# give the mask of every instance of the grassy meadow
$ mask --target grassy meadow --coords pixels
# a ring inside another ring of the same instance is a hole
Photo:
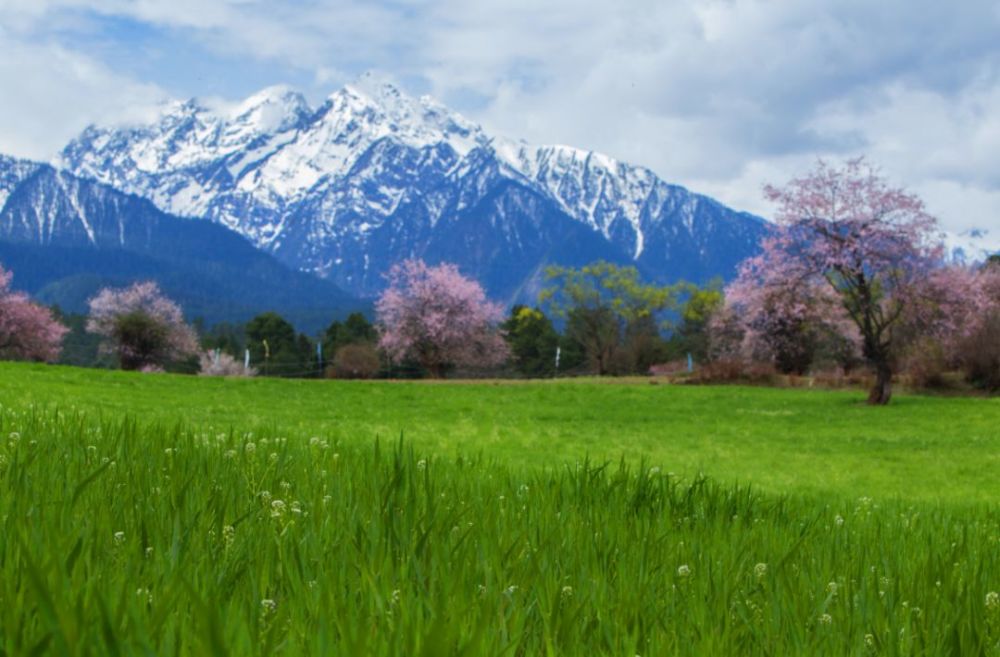
[[[0,363],[0,655],[42,654],[417,655],[1000,655],[1000,485],[996,480],[1000,440],[1000,400],[901,396],[888,408],[868,408],[862,392],[656,385],[588,380],[502,384],[228,380]]]

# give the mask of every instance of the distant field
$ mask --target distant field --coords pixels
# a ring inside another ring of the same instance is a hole
[[[3,364],[0,383],[0,655],[483,655],[508,656],[561,655],[1000,655],[1000,512],[994,483],[999,406],[995,401],[904,397],[888,410],[861,406],[862,394],[735,388],[694,388],[584,381],[522,384],[360,383],[215,380]]]
[[[772,494],[815,494],[968,504],[1000,501],[1000,399],[897,396],[889,408],[867,408],[863,392],[653,385],[641,380],[623,384],[612,380],[581,380],[520,383],[311,381],[266,379],[234,380],[114,372],[5,363],[0,364],[0,404],[19,410],[31,405],[116,419],[125,416],[169,428],[178,424],[209,432],[267,430],[300,441],[314,436],[348,445],[367,447],[377,438],[392,443],[402,435],[416,450],[441,456],[480,455],[514,467],[557,467],[584,459],[638,462],[689,477],[701,472],[724,484],[738,482]]]

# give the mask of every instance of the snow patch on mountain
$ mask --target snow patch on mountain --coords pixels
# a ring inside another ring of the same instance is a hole
[[[4,207],[9,196],[22,182],[37,171],[40,165],[30,161],[22,160],[3,155],[0,155],[0,211]]]

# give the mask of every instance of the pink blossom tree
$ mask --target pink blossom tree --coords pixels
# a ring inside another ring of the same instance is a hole
[[[140,370],[164,366],[169,362],[192,355],[198,351],[198,341],[193,329],[184,322],[182,312],[178,305],[163,295],[155,282],[142,282],[123,289],[102,289],[89,303],[88,331],[103,336],[102,351],[117,355],[123,370]]]
[[[762,268],[783,267],[787,276],[809,284],[825,284],[835,294],[860,335],[863,357],[875,371],[876,379],[868,398],[869,404],[886,405],[891,397],[891,382],[898,350],[897,333],[907,308],[919,311],[923,282],[942,254],[935,230],[936,220],[926,212],[920,199],[902,189],[893,187],[862,159],[854,159],[837,168],[822,162],[804,177],[793,179],[783,187],[766,186],[765,195],[778,204],[776,231],[763,241]]]
[[[835,293],[827,285],[813,277],[802,277],[794,264],[786,260],[772,263],[765,253],[741,263],[738,278],[725,288],[725,303],[722,311],[717,313],[709,329],[718,350],[725,352],[728,357],[748,361],[768,361],[783,373],[804,374],[810,368],[820,348],[833,342],[843,343],[838,351],[846,351],[846,357],[854,352],[857,336]]]
[[[496,327],[503,318],[503,307],[488,301],[482,288],[476,281],[463,277],[455,265],[445,263],[433,268],[417,258],[392,267],[388,276],[390,285],[376,302],[377,319],[380,326],[380,346],[395,360],[411,359],[419,363],[435,378],[441,378],[448,366],[490,366],[502,364],[508,358],[508,347]]]
[[[933,342],[944,358],[948,367],[965,369],[968,378],[981,382],[992,388],[1000,381],[1000,280],[1000,264],[988,264],[977,267],[953,265],[938,268],[928,276],[918,305],[907,313],[907,328],[912,334],[923,336],[925,341]]]
[[[14,292],[10,288],[12,274],[0,266],[0,358],[5,359],[53,362],[57,359],[61,350],[62,341],[68,329],[56,320],[49,309],[30,301],[26,295]]]

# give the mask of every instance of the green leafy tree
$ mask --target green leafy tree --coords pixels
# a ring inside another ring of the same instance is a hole
[[[553,315],[566,320],[566,335],[581,346],[593,372],[602,375],[618,371],[640,371],[659,335],[656,320],[659,313],[674,306],[682,287],[678,286],[661,286],[643,283],[636,268],[600,261],[580,268],[550,267],[545,271],[550,285],[540,293],[539,302],[548,307]],[[662,344],[655,344],[656,350],[662,350]]]
[[[709,343],[709,323],[714,314],[720,310],[724,303],[723,284],[721,280],[716,279],[703,286],[685,284],[683,290],[684,299],[679,308],[678,317],[669,342],[668,358],[682,358],[689,354],[698,362],[708,361]]]
[[[553,376],[556,372],[555,360],[557,347],[559,346],[559,336],[550,319],[540,310],[521,305],[517,305],[513,308],[509,317],[501,326],[511,351],[513,363],[518,372],[525,376],[535,378]]]
[[[577,344],[588,362],[590,371],[602,376],[611,373],[612,361],[621,342],[621,329],[619,320],[608,306],[585,307],[580,306],[568,310],[565,333],[567,338]]]

